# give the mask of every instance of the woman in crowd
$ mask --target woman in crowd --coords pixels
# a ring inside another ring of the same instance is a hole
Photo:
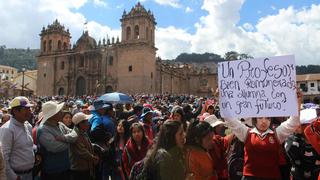
[[[244,142],[244,159],[243,180],[277,180],[281,178],[279,167],[279,154],[281,147],[281,145],[289,135],[293,133],[296,129],[300,125],[299,116],[294,116],[296,117],[291,117],[274,130],[270,130],[271,118],[269,117],[263,117],[253,118],[254,129],[249,128],[243,124],[237,119],[233,119],[225,118],[228,126],[237,137],[240,141]],[[298,107],[302,106],[301,105],[301,100],[302,96],[300,92],[297,93],[298,101]]]
[[[191,177],[196,180],[218,180],[217,174],[215,170],[214,164],[212,159],[208,152],[208,150],[212,148],[212,143],[213,129],[209,123],[205,121],[196,121],[192,123],[188,128],[186,140],[187,149],[186,160],[187,169],[188,177]]]
[[[78,137],[75,143],[71,144],[70,147],[71,174],[72,179],[75,180],[93,180],[95,175],[95,164],[99,163],[99,159],[94,153],[93,148],[91,144],[91,142],[87,134],[85,133],[89,130],[90,126],[90,125],[88,121],[92,116],[93,115],[85,115],[84,113],[80,112],[74,115],[72,119],[73,124],[75,125],[74,130],[76,133]]]
[[[138,123],[133,123],[130,128],[130,137],[125,147],[122,156],[122,158],[125,174],[128,178],[129,177],[132,166],[137,162],[143,159],[146,155],[146,154],[152,143],[148,139],[145,134],[144,128],[143,128],[142,124]]]
[[[73,124],[72,120],[72,116],[71,112],[67,111],[63,111],[63,116],[62,121],[64,124],[65,125],[69,128],[72,129],[74,125]]]
[[[158,135],[157,143],[155,145],[152,150],[149,151],[144,164],[143,174],[149,179],[156,180],[185,180],[186,174],[185,160],[183,156],[183,149],[185,141],[185,135],[182,123],[178,121],[167,120],[162,126]]]
[[[173,120],[181,122],[185,131],[186,131],[188,126],[188,122],[186,120],[184,116],[185,116],[184,112],[182,107],[178,106],[175,106],[172,111],[172,118]]]
[[[114,136],[113,146],[115,150],[115,159],[117,167],[113,176],[115,180],[116,179],[118,179],[120,180],[125,178],[123,169],[122,156],[124,148],[130,136],[129,131],[130,129],[128,121],[124,120],[120,120],[117,126],[115,137]]]

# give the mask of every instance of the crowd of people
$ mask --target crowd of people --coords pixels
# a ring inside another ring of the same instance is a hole
[[[76,97],[38,97],[30,98],[19,96],[3,102],[0,116],[1,120],[0,137],[0,180],[105,180],[109,179],[116,180],[154,180],[247,180],[318,180],[320,169],[320,111],[319,104],[312,107],[317,114],[317,118],[306,121],[298,117],[258,117],[243,119],[221,118],[218,102],[218,96],[214,95],[209,98],[205,98],[188,95],[140,95],[132,96],[134,101],[129,103],[119,102],[110,102],[92,96]],[[297,100],[300,111],[302,96],[298,91]]]

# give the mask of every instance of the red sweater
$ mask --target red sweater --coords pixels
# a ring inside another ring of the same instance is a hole
[[[244,153],[244,170],[243,172],[244,176],[250,176],[258,178],[264,178],[281,179],[279,168],[279,152],[281,147],[274,133],[268,133],[264,138],[260,138],[258,134],[249,131],[247,138],[245,142]]]

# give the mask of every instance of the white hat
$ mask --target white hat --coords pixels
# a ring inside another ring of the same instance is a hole
[[[219,119],[214,115],[210,115],[208,116],[203,120],[209,123],[213,128],[221,124],[224,124],[224,122]]]
[[[94,115],[90,114],[92,115],[87,115],[81,112],[77,113],[72,117],[72,122],[76,125],[85,120],[91,119],[90,118]]]
[[[309,124],[313,122],[313,121],[317,119],[317,113],[316,109],[303,109],[305,110],[301,110],[300,113],[300,123],[303,124]]]
[[[42,121],[43,123],[47,121],[48,119],[56,114],[61,111],[64,106],[64,102],[59,104],[57,102],[51,101],[49,101],[47,102],[42,105],[43,119]]]

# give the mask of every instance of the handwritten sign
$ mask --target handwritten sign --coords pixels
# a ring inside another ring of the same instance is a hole
[[[223,62],[218,64],[218,82],[220,99],[219,103],[222,117],[239,117],[275,117],[297,115],[298,113],[296,93],[296,71],[294,59],[294,56],[280,56],[274,57]]]

